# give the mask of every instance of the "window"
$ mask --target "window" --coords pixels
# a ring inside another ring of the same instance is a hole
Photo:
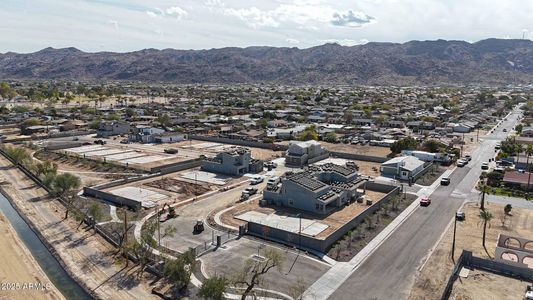
[[[289,199],[289,205],[293,206],[294,204],[293,203],[293,199]]]
[[[319,210],[320,206],[317,202],[315,205],[315,209],[318,210]]]

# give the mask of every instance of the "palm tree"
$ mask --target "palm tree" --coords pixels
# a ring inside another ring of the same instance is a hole
[[[482,194],[480,208],[481,210],[485,210],[485,194],[490,192],[490,187],[488,185],[487,186],[483,180],[480,185],[480,190]]]
[[[493,216],[491,212],[487,210],[480,210],[479,217],[483,223],[483,229],[482,244],[485,249],[486,230],[487,226],[488,223],[490,229],[490,223],[493,218]]]
[[[521,144],[517,144],[516,146],[517,160],[517,164],[519,161],[520,155],[525,149],[523,145]]]
[[[530,180],[531,174],[529,171],[530,171],[529,160],[530,156],[532,156],[533,154],[533,145],[528,145],[526,149],[527,160],[526,161],[526,170],[527,170],[529,174],[528,177],[528,181],[527,190],[529,191],[530,184]]]

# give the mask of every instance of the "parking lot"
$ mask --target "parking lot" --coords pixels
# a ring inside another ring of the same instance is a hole
[[[261,241],[245,237],[238,240],[230,241],[215,251],[206,254],[200,258],[203,264],[203,269],[208,276],[221,275],[230,276],[241,270],[246,259],[260,258],[265,248],[274,248],[282,253],[284,260],[281,270],[273,269],[264,276],[264,280],[259,286],[265,289],[272,289],[290,295],[299,281],[304,289],[312,284],[330,268],[328,264],[291,249],[278,248],[269,244],[266,244]]]

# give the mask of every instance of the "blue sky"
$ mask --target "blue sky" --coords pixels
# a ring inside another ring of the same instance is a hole
[[[529,0],[360,0],[356,1],[308,0],[237,1],[232,0],[40,0],[0,0],[0,52],[32,52],[47,47],[75,47],[89,52],[106,51],[126,52],[147,48],[207,49],[234,46],[238,47],[255,46],[280,46],[306,48],[330,42],[336,42],[343,45],[352,45],[375,41],[403,42],[413,40],[453,39],[475,41],[491,37],[502,38],[533,38],[533,1]]]

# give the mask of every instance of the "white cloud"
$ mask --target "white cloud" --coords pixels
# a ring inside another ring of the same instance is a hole
[[[348,46],[363,45],[369,42],[367,39],[354,40],[352,39],[325,39],[323,40],[319,40],[319,43],[323,44],[326,43],[335,43],[344,46]]]
[[[342,11],[321,3],[323,1],[312,1],[310,4],[302,1],[296,1],[290,4],[281,4],[270,10],[262,10],[254,6],[250,8],[226,8],[220,5],[220,1],[215,1],[222,10],[225,15],[237,17],[246,23],[246,25],[252,28],[267,27],[280,27],[281,24],[297,24],[301,28],[310,29],[317,28],[317,24],[322,25],[329,24],[338,26],[355,27],[360,27],[374,22],[375,18],[364,13],[351,10]]]
[[[158,16],[158,14],[152,11],[146,11],[147,15],[153,18],[157,18]]]
[[[155,8],[152,10],[146,11],[147,15],[150,17],[155,18],[168,16],[170,17],[174,17],[180,20],[188,16],[188,12],[183,9],[182,8],[177,6],[173,6],[165,9]]]
[[[351,10],[345,13],[335,13],[332,21],[330,22],[334,25],[338,26],[355,27],[359,27],[375,22],[375,18],[361,12],[354,12]]]
[[[119,24],[118,21],[114,20],[109,20],[108,23],[112,25],[115,29],[116,30],[120,29],[119,28]]]
[[[245,9],[234,9],[232,8],[228,9],[224,9],[224,14],[230,16],[234,16],[240,19],[245,22],[248,26],[252,28],[267,27],[277,27],[281,24],[274,19],[274,18],[270,13],[262,11],[256,7],[253,7]]]
[[[170,16],[174,16],[178,19],[180,19],[185,18],[188,14],[188,12],[181,8],[177,6],[175,6],[173,7],[168,8],[165,10],[165,14]]]
[[[285,41],[290,44],[299,44],[300,42],[299,40],[291,38],[287,38]]]

